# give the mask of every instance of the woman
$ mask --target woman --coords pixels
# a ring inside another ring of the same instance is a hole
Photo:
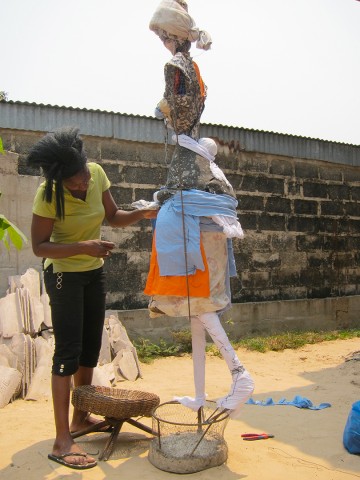
[[[155,32],[173,56],[165,66],[165,92],[155,111],[158,118],[165,118],[167,124],[174,132],[175,147],[165,187],[155,194],[157,199],[162,205],[157,220],[149,274],[145,291],[151,298],[149,305],[150,316],[166,315],[175,317],[188,316],[191,324],[195,397],[175,397],[178,401],[195,411],[205,404],[205,333],[208,332],[224,358],[233,379],[229,393],[217,402],[220,408],[230,410],[232,418],[237,416],[239,408],[252,394],[254,387],[252,378],[238,358],[221,324],[219,316],[231,306],[230,277],[236,274],[231,241],[232,237],[242,238],[243,233],[236,214],[237,201],[232,187],[214,161],[218,149],[213,139],[203,138],[198,141],[200,121],[206,97],[206,89],[197,65],[193,61],[189,53],[191,42],[197,41],[197,47],[208,50],[212,44],[209,34],[196,28],[194,20],[189,16],[186,2],[182,0],[163,0],[150,21],[150,29]]]
[[[104,217],[112,227],[125,227],[146,218],[155,218],[155,211],[139,210],[126,212],[118,209],[109,190],[110,183],[103,169],[97,163],[88,163],[78,129],[69,127],[45,136],[31,150],[27,158],[28,166],[41,167],[45,180],[39,187],[35,195],[31,231],[33,253],[44,259],[44,280],[50,302],[55,343],[52,372],[52,389],[56,435],[50,459],[71,468],[82,469],[95,467],[96,460],[84,452],[72,439],[71,433],[82,429],[96,421],[84,412],[74,409],[72,420],[69,425],[70,388],[72,375],[75,386],[91,384],[94,368],[97,364],[100,349],[105,313],[104,258],[109,256],[115,243],[100,240],[100,230]]]

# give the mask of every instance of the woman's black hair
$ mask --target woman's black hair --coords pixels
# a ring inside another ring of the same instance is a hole
[[[65,214],[64,207],[64,197],[63,180],[71,177],[84,169],[87,160],[82,141],[78,134],[79,129],[75,127],[65,127],[48,134],[32,147],[27,158],[27,164],[32,167],[41,167],[44,176],[46,180],[44,195],[44,200],[49,203],[52,203],[53,185],[55,185],[56,215],[58,218],[63,219]]]

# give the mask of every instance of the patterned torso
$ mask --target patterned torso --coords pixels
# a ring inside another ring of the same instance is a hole
[[[166,115],[176,135],[184,134],[198,141],[201,115],[203,111],[206,97],[206,89],[197,66],[192,60],[188,53],[177,53],[165,66],[165,80],[166,84],[164,96]],[[194,152],[176,144],[168,172],[166,188],[158,194],[158,200],[162,203],[173,194],[175,189],[196,189],[218,194],[226,194],[234,196],[233,189],[220,180],[216,179],[211,171],[209,161]]]
[[[165,91],[164,96],[170,108],[170,118],[171,124],[176,134],[185,134],[195,139],[198,139],[200,118],[204,108],[204,104],[206,96],[206,88],[194,63],[188,53],[177,53],[165,66]]]

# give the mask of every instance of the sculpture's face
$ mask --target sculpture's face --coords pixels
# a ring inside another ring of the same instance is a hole
[[[172,55],[174,55],[176,51],[176,45],[174,40],[167,38],[163,40],[163,42],[164,46],[170,51]]]

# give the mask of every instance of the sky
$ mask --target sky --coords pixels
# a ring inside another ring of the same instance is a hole
[[[209,91],[201,122],[309,137],[360,145],[360,0],[188,0],[189,12],[199,28],[209,32],[213,41],[211,51],[202,51],[192,45],[191,54],[198,65]],[[171,56],[159,39],[148,27],[150,19],[161,0],[0,0],[0,91],[7,92],[9,100],[110,111],[128,114],[151,116],[164,91],[163,67]]]

